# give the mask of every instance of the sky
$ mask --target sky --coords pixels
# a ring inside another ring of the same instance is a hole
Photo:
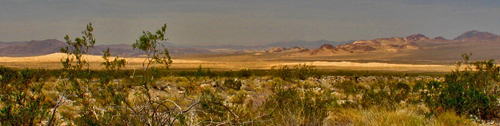
[[[500,0],[0,0],[0,41],[6,42],[54,39],[63,40],[64,36],[68,35],[73,38],[82,36],[81,31],[85,30],[87,24],[91,22],[94,28],[94,36],[99,44],[132,44],[142,35],[142,31],[149,31],[153,32],[167,24],[167,30],[166,35],[169,42],[180,45],[260,45],[286,41],[303,40],[307,41],[326,40],[334,41],[363,40],[392,37],[403,37],[419,33],[431,37],[441,36],[451,39],[469,30],[486,31],[495,34],[500,34]]]

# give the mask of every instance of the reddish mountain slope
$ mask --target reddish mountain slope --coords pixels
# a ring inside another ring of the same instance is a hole
[[[403,38],[394,37],[390,38],[383,38],[371,40],[366,40],[354,41],[354,42],[334,47],[330,45],[324,45],[317,49],[310,51],[310,55],[314,56],[318,55],[320,56],[324,55],[341,54],[365,53],[372,52],[398,52],[406,50],[416,50],[421,49],[417,43],[433,40],[421,34],[416,34]]]
[[[297,52],[294,56],[308,56],[306,57],[315,56],[334,56],[332,57],[341,56],[355,57],[359,56],[367,58],[374,56],[378,58],[383,57],[384,59],[411,60],[460,60],[460,54],[465,53],[473,53],[473,58],[480,59],[500,59],[500,36],[486,32],[473,31],[466,32],[452,40],[449,40],[442,37],[429,38],[421,34],[417,34],[404,37],[381,38],[372,40],[362,40],[337,46],[325,45],[309,51]]]

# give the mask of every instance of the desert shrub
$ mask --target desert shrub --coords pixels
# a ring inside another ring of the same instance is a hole
[[[100,83],[93,83],[89,85],[89,89],[91,89],[89,93],[92,97],[93,103],[90,104],[91,108],[85,108],[82,118],[77,118],[73,120],[73,123],[79,125],[120,125],[133,124],[128,116],[130,113],[121,109],[116,109],[117,106],[121,106],[121,99],[128,95],[128,91],[126,85],[122,84],[119,78],[124,78],[124,71],[119,71],[126,65],[126,61],[117,57],[112,60],[109,59],[110,54],[108,49],[102,53],[104,53],[103,57],[104,61],[100,65],[105,67],[104,70],[94,72],[99,76],[91,78],[98,78]]]
[[[248,69],[242,69],[238,71],[236,76],[240,78],[248,78],[252,76],[253,74],[252,70]]]
[[[229,102],[233,103],[234,104],[243,104],[245,102],[247,94],[245,91],[239,91],[237,92],[236,93],[236,94],[230,97]]]
[[[187,70],[186,72],[185,70],[180,72],[179,72],[178,76],[188,76]]]
[[[418,89],[412,89],[416,82],[417,81],[412,81],[412,82],[393,77],[354,77],[343,77],[347,80],[331,83],[331,87],[335,89],[334,95],[341,101],[338,103],[339,107],[348,108],[357,108],[361,107],[366,108],[377,107],[384,108],[389,110],[393,110],[401,105],[416,104],[421,103],[421,100],[419,99],[420,93]]]
[[[50,108],[53,105],[47,102],[45,95],[43,92],[43,87],[49,75],[47,71],[42,69],[34,70],[25,69],[23,70],[16,70],[0,66],[0,88],[3,90],[0,90],[0,125],[39,125],[42,121],[47,119]]]
[[[200,65],[197,70],[194,74],[194,76],[195,78],[206,77],[212,78],[216,76],[216,74],[211,71],[210,68],[208,68],[204,70],[201,66],[202,65]]]
[[[17,75],[17,70],[14,70],[14,69],[3,66],[0,66],[0,81],[2,85],[0,85],[1,86],[5,86],[12,81],[15,81],[17,79],[18,73]]]
[[[203,111],[198,114],[200,121],[204,124],[210,125],[225,124],[225,123],[234,124],[238,122],[240,122],[239,117],[232,112],[229,106],[225,105],[224,102],[225,101],[220,94],[216,94],[213,92],[208,90],[204,90],[206,91],[203,91],[200,98],[199,99],[199,109]]]
[[[198,78],[186,76],[187,83],[185,83],[179,86],[183,88],[184,88],[187,94],[194,93],[198,90],[195,90],[198,88],[200,84],[199,85],[198,80],[201,78]]]
[[[337,83],[335,83],[334,82],[333,87],[339,90],[337,91],[341,93],[346,96],[344,97],[346,98],[338,99],[346,102],[343,103],[339,105],[343,107],[353,108],[357,108],[359,104],[358,99],[352,99],[351,95],[352,96],[355,96],[363,93],[366,91],[366,87],[363,86],[358,83],[353,82],[355,81],[350,80],[349,81],[345,81]]]
[[[469,62],[470,54],[463,54],[464,61],[458,62],[457,65],[457,69],[450,74],[445,76],[445,82],[431,82],[426,85],[427,89],[422,96],[426,104],[432,109],[431,113],[435,113],[444,110],[454,111],[459,115],[471,115],[483,119],[487,119],[496,118],[498,113],[499,113],[498,94],[496,89],[498,88],[499,72],[493,60],[483,61]],[[463,64],[466,69],[461,70]]]
[[[281,67],[274,66],[271,68],[270,75],[281,78],[283,80],[291,80],[292,78],[292,70],[289,66],[285,65],[286,66],[279,66]]]
[[[193,106],[197,104],[197,102],[192,102],[186,103],[181,99],[175,101],[163,96],[158,95],[159,91],[154,88],[156,82],[166,73],[161,71],[164,69],[158,69],[161,67],[155,67],[154,64],[159,64],[167,70],[172,63],[168,50],[160,43],[165,40],[166,23],[161,28],[154,33],[147,31],[143,31],[143,33],[136,42],[132,45],[134,49],[138,49],[144,52],[147,57],[143,62],[143,71],[141,76],[136,76],[139,78],[141,86],[136,89],[133,96],[127,95],[120,99],[124,104],[122,107],[126,108],[126,112],[131,113],[128,117],[138,121],[140,125],[179,125],[177,124],[185,125],[188,118],[187,114]],[[191,107],[184,108],[179,105],[179,103],[190,104]],[[138,125],[133,123],[129,125]]]
[[[218,93],[218,91],[212,90],[205,90],[200,93],[199,101],[196,112],[199,124],[208,125],[263,125],[268,124],[269,120],[269,116],[270,112],[263,109],[260,105],[254,106],[254,103],[252,99],[248,99],[245,97],[249,94],[244,91],[235,91],[232,96],[227,99],[225,98],[224,93]],[[234,91],[233,89],[229,91]]]
[[[275,125],[321,125],[328,114],[328,107],[330,107],[334,101],[334,99],[324,94],[328,94],[331,92],[327,91],[321,93],[317,92],[307,89],[302,90],[298,88],[278,88],[280,87],[274,89],[275,93],[267,98],[263,107],[268,111],[271,111],[270,117],[271,119],[271,123]]]
[[[438,111],[442,111],[437,109],[443,109],[441,108],[440,108],[442,103],[440,98],[443,90],[444,90],[445,86],[445,84],[444,82],[432,81],[430,82],[428,82],[421,91],[421,96],[423,101],[426,105],[431,111],[426,115],[429,116],[433,115]]]
[[[410,93],[410,86],[405,83],[399,82],[386,82],[384,83],[380,83],[373,85],[368,89],[364,92],[361,101],[361,105],[363,105],[363,107],[382,106],[386,108],[393,109],[394,109],[398,106],[401,101],[406,101],[408,97],[407,98],[409,91]]]
[[[61,60],[63,67],[57,75],[60,76],[62,81],[57,82],[55,89],[58,93],[58,97],[53,99],[55,102],[48,121],[47,120],[47,125],[57,125],[57,123],[71,123],[77,125],[117,125],[132,124],[130,123],[121,123],[127,121],[128,117],[122,115],[130,115],[121,109],[115,109],[116,107],[122,105],[120,99],[126,95],[124,85],[119,85],[120,81],[116,78],[122,78],[127,75],[127,72],[119,71],[119,69],[125,66],[126,61],[117,57],[113,60],[109,59],[110,54],[108,48],[104,53],[103,59],[106,60],[101,65],[105,66],[105,70],[100,71],[94,70],[90,70],[88,61],[84,57],[93,47],[96,42],[92,34],[93,28],[91,23],[86,26],[86,31],[82,31],[83,36],[70,40],[68,34],[64,37],[68,45],[60,49],[61,52],[67,54],[67,57]],[[58,108],[63,108],[63,111],[58,112]],[[56,116],[57,112],[61,116]],[[73,108],[75,105],[78,109]]]
[[[294,73],[296,77],[297,78],[301,80],[304,80],[310,77],[319,77],[318,70],[313,66],[305,64],[300,64],[295,66],[294,67],[295,71]]]
[[[224,83],[223,86],[229,89],[240,90],[241,86],[242,86],[242,82],[240,80],[234,79],[226,79],[225,81],[224,79]]]
[[[277,77],[279,77],[284,80],[289,81],[296,79],[304,80],[310,77],[319,77],[318,71],[312,66],[304,64],[300,64],[292,67],[290,67],[286,65],[282,66],[274,66],[271,68],[270,75]]]
[[[63,81],[59,84],[57,86],[58,91],[60,92],[59,97],[56,101],[58,101],[53,110],[51,117],[46,125],[53,125],[56,120],[55,115],[59,106],[63,105],[66,101],[71,100],[75,106],[81,106],[78,113],[74,119],[78,124],[93,124],[97,121],[93,114],[93,109],[91,100],[92,98],[92,90],[97,90],[92,88],[91,83],[92,76],[96,72],[90,70],[88,61],[84,57],[93,47],[96,41],[92,34],[93,30],[92,24],[90,23],[86,26],[86,30],[82,31],[83,37],[77,37],[72,41],[68,35],[64,37],[68,45],[66,47],[60,48],[61,52],[66,54],[65,59],[62,59],[61,62],[63,66],[62,73],[62,78],[67,78],[67,80]]]

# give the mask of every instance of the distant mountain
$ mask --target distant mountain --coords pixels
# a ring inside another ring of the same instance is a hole
[[[333,57],[338,56],[344,59],[348,59],[352,57],[362,56],[364,60],[376,60],[382,57],[386,60],[404,60],[408,61],[417,60],[460,60],[460,54],[465,53],[474,53],[471,60],[478,59],[500,59],[500,48],[500,36],[487,32],[474,31],[468,31],[460,35],[453,39],[446,39],[439,36],[434,38],[430,38],[421,34],[416,34],[405,37],[399,37],[381,38],[370,40],[365,40],[338,42],[325,40],[313,41],[296,41],[278,42],[264,45],[252,46],[219,45],[203,46],[184,46],[166,42],[163,43],[172,55],[197,54],[222,53],[246,53],[258,51],[262,52],[266,50],[267,54],[274,56],[315,57],[320,58],[329,56]],[[58,52],[61,47],[65,47],[66,43],[53,39],[46,40],[37,40],[21,42],[0,42],[0,56],[28,56],[43,55]],[[123,44],[117,44],[113,45],[96,45],[89,54],[102,55],[102,51],[109,48],[113,55],[134,57],[143,55],[144,53],[138,50],[133,50],[131,45]]]
[[[55,39],[46,39],[48,40],[44,40],[38,41],[40,40],[35,40],[24,42],[6,42],[0,43],[0,55],[5,56],[28,56],[43,55],[58,52],[60,51],[60,48],[66,46],[66,43],[59,41]]]
[[[266,47],[281,47],[288,48],[296,46],[300,47],[311,48],[317,48],[317,47],[325,44],[329,44],[335,46],[348,43],[353,42],[353,40],[349,41],[345,41],[339,42],[324,40],[312,41],[308,41],[299,40],[295,41],[291,41],[281,42],[271,43],[273,44],[263,45]]]
[[[18,44],[23,42],[1,42],[0,40],[0,48],[3,48],[8,46]]]
[[[184,46],[180,46],[176,44],[169,42],[162,42],[163,45],[168,48],[169,47],[176,47],[181,48]]]
[[[36,40],[21,42],[0,42],[0,56],[32,56],[43,55],[53,53],[60,52],[60,48],[68,46],[66,43],[55,39],[48,39],[46,40]],[[102,55],[104,50],[109,48],[112,55],[125,56],[139,56],[145,53],[137,49],[134,50],[131,45],[123,44],[114,44],[112,45],[95,45],[93,49],[92,48],[88,54],[97,55]],[[214,53],[208,50],[196,48],[184,48],[176,47],[172,44],[168,43],[164,43],[164,44],[172,55],[197,54]]]
[[[256,50],[263,48],[260,46],[250,46],[234,45],[227,44],[223,45],[210,45],[200,46],[198,45],[184,46],[181,47],[195,48],[210,49],[227,49],[236,50],[240,50],[251,49],[249,50],[258,49]]]
[[[132,57],[137,56],[144,55],[144,52],[138,49],[133,49],[131,45],[123,44],[115,44],[113,45],[100,45],[94,46],[93,53],[95,55],[101,55],[103,54],[103,50],[105,50],[108,48],[110,49],[110,53],[113,55],[124,56],[130,56]],[[183,48],[172,45],[168,45],[163,44],[168,50],[171,55],[177,55],[196,54],[204,54],[213,53],[213,52],[206,49],[194,48]]]
[[[482,32],[474,30],[466,32],[455,38],[452,40],[459,40],[475,38],[478,39],[498,39],[500,36],[487,32]]]
[[[500,59],[500,50],[497,48],[500,47],[500,36],[486,32],[480,32],[475,30],[473,31],[469,31],[462,34],[451,40],[439,36],[434,38],[430,38],[421,34],[416,34],[405,37],[380,38],[371,40],[361,40],[339,45],[324,44],[316,48],[312,48],[309,50],[296,50],[295,52],[285,51],[281,51],[287,54],[283,56],[296,56],[300,57],[321,56],[346,56],[348,57],[356,55],[365,55],[367,60],[371,57],[397,57],[398,60],[405,59],[412,60],[412,59],[435,60],[460,60],[460,54],[465,53],[474,53],[474,58],[481,59]],[[280,50],[280,48],[274,48],[271,50]],[[274,51],[274,53],[279,52],[279,51]]]
[[[440,36],[433,38],[436,40],[446,40],[444,37]]]
[[[267,50],[275,47],[290,48],[297,46],[299,47],[310,48],[315,48],[324,44],[329,44],[334,45],[334,46],[348,43],[353,42],[353,40],[349,41],[343,41],[339,42],[333,41],[324,40],[312,41],[297,40],[293,41],[289,41],[277,42],[269,44],[253,46],[232,45],[219,45],[199,46],[186,46],[189,47],[199,48],[208,49],[223,49],[242,50]]]
[[[279,47],[286,51],[284,52],[289,52],[289,50],[302,50],[309,48],[314,48],[325,44],[338,45],[347,43],[352,41],[337,42],[333,41],[322,40],[314,41],[305,41],[300,40],[296,41],[278,42],[270,44],[254,46],[221,45],[199,46],[186,46],[178,45],[168,42],[162,42],[163,45],[168,48],[169,52],[173,55],[196,54],[219,53],[249,52],[268,50],[274,47]],[[52,53],[59,52],[61,47],[65,47],[67,44],[64,42],[54,39],[49,39],[45,40],[38,40],[19,42],[0,42],[0,56],[30,56],[43,55]],[[113,44],[109,45],[95,45],[93,49],[90,50],[89,54],[96,55],[102,55],[104,50],[109,48],[112,55],[123,56],[136,56],[143,55],[143,52],[139,50],[133,50],[131,45],[123,44]],[[305,49],[298,49],[295,47],[300,47]]]
[[[340,51],[337,49],[332,45],[329,44],[325,44],[316,49],[311,51],[310,53],[309,51],[310,55],[327,55],[334,54],[336,50],[337,51]]]
[[[347,54],[356,53],[379,52],[396,52],[406,50],[415,50],[420,49],[416,43],[423,41],[431,40],[429,38],[421,34],[414,34],[416,35],[411,35],[407,37],[401,38],[396,37],[388,38],[382,38],[371,40],[366,40],[354,41],[354,42],[336,46],[325,44],[318,48],[309,52],[302,52],[305,53],[309,53],[309,55],[328,55]]]

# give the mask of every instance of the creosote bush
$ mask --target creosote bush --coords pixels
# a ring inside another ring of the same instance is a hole
[[[457,63],[457,69],[450,74],[445,76],[445,82],[431,82],[426,85],[426,90],[422,94],[424,100],[431,110],[431,113],[438,113],[444,110],[456,112],[459,115],[471,115],[477,118],[488,120],[488,119],[497,118],[500,113],[500,107],[498,97],[498,85],[500,77],[499,69],[494,62],[494,60],[470,62],[469,59],[472,54],[461,54],[464,60]],[[464,68],[462,71],[462,65]]]
[[[252,70],[248,69],[242,69],[237,72],[237,77],[244,78],[248,78],[252,76],[253,74]]]
[[[300,64],[292,67],[287,66],[289,65],[279,66],[275,66],[271,67],[271,70],[269,74],[276,77],[280,77],[282,79],[287,81],[291,81],[295,79],[304,80],[310,77],[320,77],[320,75],[318,73],[317,69],[313,68],[315,67],[310,65],[304,64]]]
[[[36,125],[47,119],[50,109],[53,105],[46,101],[46,97],[43,91],[43,86],[47,83],[45,82],[48,78],[50,76],[46,70],[39,69],[29,70],[30,69],[17,70],[0,66],[0,89],[0,125]]]

